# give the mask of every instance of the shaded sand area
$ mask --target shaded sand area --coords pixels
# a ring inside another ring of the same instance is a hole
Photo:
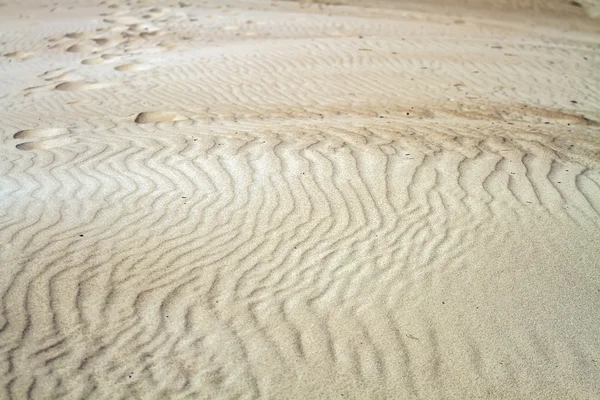
[[[149,3],[80,2],[3,2],[0,11],[0,399],[335,398],[351,399],[599,399],[600,391],[600,26],[593,1],[499,2],[378,2],[363,8],[358,0],[325,4],[268,1]]]

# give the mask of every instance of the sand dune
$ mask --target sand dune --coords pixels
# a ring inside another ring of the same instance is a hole
[[[358,0],[327,3],[266,2],[99,3],[83,0],[57,3],[24,1],[0,6],[0,313],[0,398],[146,399],[185,398],[595,399],[600,397],[600,114],[600,39],[593,1],[500,2],[381,2],[364,7]]]

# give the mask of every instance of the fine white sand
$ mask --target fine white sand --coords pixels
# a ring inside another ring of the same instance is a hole
[[[31,0],[0,3],[0,399],[334,398],[339,399],[599,399],[600,393],[600,27],[598,1],[335,1],[328,3],[264,1],[104,2],[72,0],[49,3]]]

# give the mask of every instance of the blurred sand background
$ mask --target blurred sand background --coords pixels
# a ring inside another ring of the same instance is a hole
[[[252,399],[600,399],[600,9],[595,1],[335,1],[327,2],[251,1],[113,2],[28,0],[0,3],[0,399],[181,399],[185,398]]]

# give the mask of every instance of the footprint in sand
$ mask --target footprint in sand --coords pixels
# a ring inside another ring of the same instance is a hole
[[[185,117],[175,112],[167,111],[152,111],[148,112],[143,112],[137,115],[134,122],[142,124],[148,123],[171,122],[179,121],[187,119]]]
[[[68,33],[64,36],[71,39],[81,39],[88,38],[92,35],[90,33],[86,32],[71,32],[73,33]]]
[[[101,55],[101,58],[105,60],[111,60],[116,59],[122,56],[121,54],[109,53],[107,54],[105,54]]]
[[[36,128],[34,129],[22,130],[14,134],[13,137],[15,139],[21,139],[42,138],[55,137],[68,134],[71,132],[65,128]]]
[[[12,52],[4,54],[5,57],[12,58],[23,59],[31,56],[33,53],[21,51],[14,51],[16,52]]]
[[[114,85],[114,83],[102,83],[82,81],[75,81],[73,82],[65,82],[58,84],[55,88],[56,90],[65,91],[80,91],[100,89],[109,87]]]
[[[17,144],[15,148],[25,151],[55,148],[75,143],[78,141],[75,138],[69,137],[70,131],[65,128],[37,128],[35,129],[21,130],[13,135],[13,139],[33,139],[33,141],[29,141]]]
[[[45,78],[46,81],[74,81],[82,79],[82,77],[78,74],[68,71],[70,72],[65,72],[56,76]]]
[[[50,70],[49,70],[37,76],[40,78],[45,78],[49,76],[50,75],[54,75],[56,74],[68,72],[63,68],[58,68]]]
[[[103,58],[99,57],[97,58],[95,58],[85,59],[81,61],[81,64],[86,65],[96,65],[104,63],[105,60]]]
[[[47,83],[47,84],[32,86],[23,89],[24,95],[26,97],[28,97],[35,94],[35,93],[46,92],[52,89],[53,85],[52,83]]]
[[[82,43],[79,43],[72,45],[66,49],[67,52],[78,53],[91,53],[98,50],[96,47],[89,44]]]
[[[26,142],[16,145],[16,149],[25,151],[38,150],[50,149],[64,146],[76,143],[77,139],[66,137],[64,138],[59,138],[49,139],[37,142]]]
[[[133,24],[135,25],[131,25],[128,27],[128,31],[141,33],[144,32],[148,32],[148,33],[152,32],[156,32],[159,30],[154,25],[150,24]]]
[[[165,15],[168,11],[168,9],[166,8],[154,7],[148,10],[148,12],[152,14],[153,14],[154,17],[157,17]]]
[[[125,72],[131,72],[147,70],[152,68],[150,65],[134,63],[129,63],[127,64],[123,64],[116,67],[114,69],[118,71]]]
[[[160,42],[162,43],[158,43],[157,46],[167,49],[171,50],[176,48],[179,46],[175,43],[169,42]]]
[[[115,40],[106,38],[95,38],[91,40],[96,43],[96,44],[100,46],[104,46],[117,43]]]
[[[143,32],[139,33],[139,37],[148,39],[146,38],[161,36],[165,35],[167,33],[160,31],[146,31],[148,32]]]

